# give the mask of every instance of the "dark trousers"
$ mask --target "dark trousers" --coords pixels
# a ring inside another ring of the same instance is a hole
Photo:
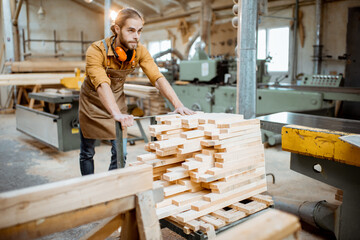
[[[95,154],[95,145],[96,139],[92,139],[84,138],[80,129],[81,146],[80,144],[80,170],[82,175],[94,174],[94,162],[93,158]],[[117,159],[116,144],[116,140],[111,140],[111,146],[112,144],[111,153],[111,159],[109,167],[109,170],[117,169]],[[126,149],[127,139],[123,139],[124,149],[124,160],[122,161],[126,162]]]

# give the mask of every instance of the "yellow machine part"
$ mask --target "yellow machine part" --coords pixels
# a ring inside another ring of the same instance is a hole
[[[70,77],[62,78],[60,81],[61,84],[65,87],[71,89],[80,90],[82,84],[84,80],[85,76],[81,77],[80,74],[80,69],[76,69],[75,71],[75,75],[74,77]]]
[[[295,125],[287,125],[282,128],[282,150],[304,155],[336,161],[347,164],[360,167],[360,148],[355,146],[338,138],[347,135],[353,135],[353,134],[323,129],[312,128]]]

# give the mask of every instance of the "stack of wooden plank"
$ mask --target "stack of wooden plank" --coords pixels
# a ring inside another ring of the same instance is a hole
[[[131,96],[138,97],[143,99],[143,110],[146,116],[165,114],[171,110],[166,106],[166,104],[164,99],[160,94],[159,90],[152,86],[148,86],[136,84],[130,84],[126,83],[124,86],[124,91],[127,96]]]
[[[164,186],[165,200],[157,204],[157,214],[160,219],[167,217],[180,224],[195,231],[200,227],[202,222],[209,224],[215,229],[225,224],[245,216],[253,212],[264,208],[271,203],[271,199],[264,200],[264,196],[257,195],[267,190],[265,175],[264,150],[261,140],[259,119],[244,120],[242,115],[218,113],[198,113],[190,116],[170,115],[156,116],[157,124],[149,126],[150,134],[159,140],[147,144],[145,148],[149,153],[137,156],[137,161],[130,165],[149,164],[153,165],[154,186]],[[246,198],[248,202],[240,202]],[[225,206],[231,209],[224,210]]]

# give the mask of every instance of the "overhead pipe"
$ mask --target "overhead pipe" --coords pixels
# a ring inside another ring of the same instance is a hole
[[[146,20],[146,25],[162,22],[172,20],[181,18],[188,17],[192,15],[200,13],[201,9],[198,9],[190,11],[183,13],[176,15],[165,17],[157,18]],[[211,8],[214,12],[230,9],[232,9],[233,5],[224,5],[226,6],[222,6]]]
[[[172,48],[170,48],[166,50],[158,53],[153,56],[153,58],[155,61],[156,63],[157,58],[159,58],[169,53],[171,53],[177,56],[180,60],[184,60],[184,56],[176,49]]]
[[[314,74],[321,74],[322,51],[323,44],[322,46],[321,44],[321,31],[322,11],[322,0],[316,0],[316,22],[316,28],[315,45],[313,45],[314,61]]]

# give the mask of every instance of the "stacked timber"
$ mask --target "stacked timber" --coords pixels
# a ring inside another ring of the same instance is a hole
[[[130,165],[149,164],[153,166],[154,187],[160,186],[164,187],[165,200],[157,204],[157,214],[159,219],[167,218],[184,226],[184,231],[190,230],[197,231],[201,226],[204,231],[208,231],[218,228],[268,206],[272,202],[271,198],[259,194],[267,190],[265,175],[264,148],[261,141],[260,125],[257,119],[244,120],[242,115],[218,113],[198,113],[190,116],[172,115],[156,116],[157,124],[149,126],[150,134],[158,140],[145,145],[145,149],[150,152],[138,156],[136,161]],[[247,198],[247,203],[240,202]],[[209,230],[204,226],[212,226]]]
[[[159,90],[152,86],[148,86],[136,84],[130,84],[126,83],[124,86],[124,91],[127,96],[131,96],[138,97],[143,99],[143,110],[145,114],[145,115],[149,116],[154,115],[159,115],[168,113],[170,110],[166,105],[166,103],[164,99],[161,95],[159,91]]]

